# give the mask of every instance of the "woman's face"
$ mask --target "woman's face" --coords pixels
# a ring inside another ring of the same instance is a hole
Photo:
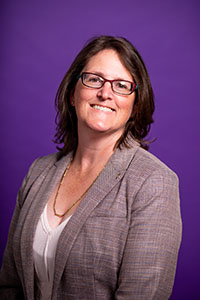
[[[113,92],[111,86],[110,82],[106,82],[100,89],[96,89],[84,86],[80,78],[76,85],[75,90],[71,98],[71,103],[75,106],[78,122],[78,129],[80,134],[85,132],[86,129],[98,133],[114,134],[117,139],[122,135],[126,124],[131,114],[133,108],[135,97],[135,92],[130,95],[120,95]],[[111,49],[106,49],[101,51],[92,57],[82,71],[94,73],[111,80],[118,79],[127,80],[133,82],[133,79],[130,73],[121,62],[118,53]]]

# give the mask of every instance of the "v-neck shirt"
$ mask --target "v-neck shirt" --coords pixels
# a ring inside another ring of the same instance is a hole
[[[71,216],[67,218],[59,225],[56,228],[52,229],[49,224],[47,216],[47,205],[46,205],[37,225],[33,245],[33,255],[34,265],[36,276],[37,286],[40,292],[40,300],[44,300],[51,299],[52,290],[54,274],[55,264],[55,259],[57,246],[59,238],[65,226],[68,222]]]

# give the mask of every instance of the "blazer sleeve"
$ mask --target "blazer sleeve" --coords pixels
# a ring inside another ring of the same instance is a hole
[[[172,291],[174,280],[178,254],[181,240],[182,226],[180,211],[178,180],[177,176],[170,170],[161,169],[153,172],[145,181],[141,187],[134,200],[132,206],[131,219],[128,237],[125,248],[122,263],[119,274],[118,287],[115,294],[115,299],[118,300],[126,299],[161,300],[169,299]]]
[[[12,219],[10,226],[7,243],[4,254],[2,266],[0,272],[0,300],[23,300],[24,300],[22,283],[21,283],[17,268],[16,267],[13,252],[13,241],[15,230],[17,226],[20,213],[20,206],[23,201],[23,197],[24,189],[27,188],[27,184],[29,180],[30,175],[37,161],[37,159],[31,166],[28,173],[25,177],[23,181],[20,189],[18,193],[17,198],[16,204]],[[20,253],[19,258],[20,260]]]

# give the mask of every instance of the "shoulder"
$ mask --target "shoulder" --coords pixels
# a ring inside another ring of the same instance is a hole
[[[54,153],[44,156],[39,157],[33,161],[33,163],[31,165],[29,170],[32,170],[37,168],[38,169],[42,169],[46,168],[49,164],[54,164],[59,158],[59,153]]]
[[[153,211],[157,207],[161,213],[163,210],[167,213],[168,212],[171,217],[174,213],[175,218],[180,218],[180,210],[179,187],[179,181],[177,176],[175,172],[171,170],[168,166],[155,156],[151,153],[141,148],[138,148],[130,164],[126,175],[127,180],[127,184],[131,192],[131,199],[134,200],[132,204],[135,210],[143,211],[148,208]]]
[[[39,157],[32,162],[30,166],[27,174],[25,178],[27,179],[31,176],[33,175],[37,177],[37,174],[39,174],[45,169],[49,166],[53,165],[58,159],[58,153],[53,153],[48,155]]]
[[[171,177],[175,179],[179,179],[178,178],[175,172],[167,166],[167,165],[154,155],[146,150],[145,150],[140,147],[136,150],[135,156],[134,156],[130,167],[135,170],[136,169],[144,175],[146,174],[146,176],[152,175],[152,173],[159,173],[163,175],[164,176]]]
[[[22,193],[22,192],[25,193],[29,190],[32,185],[40,175],[44,174],[59,160],[59,153],[55,153],[44,156],[42,156],[34,160],[30,166],[28,171],[23,181],[19,192]]]
[[[173,176],[177,176],[173,170],[171,169],[163,162],[153,154],[141,148],[138,148],[138,151],[136,152],[135,159],[135,163],[139,164],[140,166],[150,172],[159,171]]]

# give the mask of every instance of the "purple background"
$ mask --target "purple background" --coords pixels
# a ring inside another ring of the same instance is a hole
[[[200,277],[199,273],[200,265],[200,231],[199,172],[199,133],[198,129],[199,121],[199,55],[200,51],[199,24],[199,11],[200,5],[198,0],[178,1],[174,0],[162,1],[119,1],[115,0],[89,1],[14,1],[1,0],[0,7],[0,25],[1,37],[0,58],[1,62],[0,81],[1,96],[0,117],[1,156],[0,181],[1,186],[0,219],[1,236],[0,244],[1,258],[6,243],[8,228],[15,204],[17,192],[30,164],[35,158],[55,151],[55,146],[52,141],[55,132],[54,117],[55,119],[54,99],[59,83],[75,56],[90,37],[99,34],[107,34],[123,36],[127,38],[137,47],[143,58],[149,71],[156,98],[155,124],[153,125],[150,137],[157,137],[157,141],[149,149],[160,158],[177,173],[180,179],[181,205],[183,221],[183,239],[180,251],[175,283],[171,300],[200,299]]]

